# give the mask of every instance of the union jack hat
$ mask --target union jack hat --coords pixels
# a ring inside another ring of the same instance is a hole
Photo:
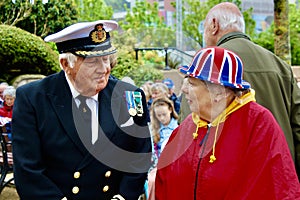
[[[208,47],[202,49],[195,54],[193,58],[192,63],[188,66],[184,66],[179,69],[182,73],[186,74],[191,77],[194,77],[205,81],[209,81],[209,82],[226,86],[233,88],[243,89],[247,89],[251,87],[249,83],[243,80],[242,81],[243,73],[243,65],[241,59],[233,52],[223,48],[219,47]]]

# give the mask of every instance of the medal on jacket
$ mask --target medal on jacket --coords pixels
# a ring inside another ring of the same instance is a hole
[[[131,116],[142,116],[143,114],[142,97],[141,93],[137,91],[125,91],[125,94],[127,106],[128,111]]]
[[[137,113],[135,102],[133,96],[133,91],[125,91],[125,95],[127,104],[128,111],[131,116],[135,116]]]
[[[133,98],[135,102],[137,114],[138,116],[142,116],[143,114],[142,98],[142,96],[140,92],[135,91],[134,93],[133,91]]]

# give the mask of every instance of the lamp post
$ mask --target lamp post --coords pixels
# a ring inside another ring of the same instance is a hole
[[[138,44],[133,45],[135,46],[134,51],[135,49],[136,59],[138,62],[138,53],[139,49],[138,48]]]
[[[164,43],[165,58],[165,70],[170,70],[170,67],[168,65],[168,43]]]

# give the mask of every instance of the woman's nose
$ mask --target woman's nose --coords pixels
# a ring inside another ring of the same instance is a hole
[[[182,92],[186,94],[188,93],[188,85],[186,85],[188,84],[184,85],[181,89]]]

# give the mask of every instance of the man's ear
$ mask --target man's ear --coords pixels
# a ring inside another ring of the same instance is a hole
[[[66,58],[61,58],[60,61],[61,66],[64,71],[65,71],[69,68],[69,64]]]
[[[215,35],[218,33],[219,29],[219,24],[218,19],[214,18],[213,17],[211,26],[212,34]]]

